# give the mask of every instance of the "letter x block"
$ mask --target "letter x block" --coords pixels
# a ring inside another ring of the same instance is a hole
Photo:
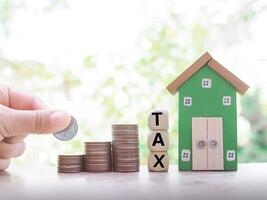
[[[164,110],[158,110],[151,112],[148,118],[148,125],[150,130],[168,130],[169,126],[169,118],[168,111]]]
[[[169,135],[167,131],[150,131],[149,135],[148,136],[148,147],[150,151],[158,151],[162,152],[163,151],[167,151],[169,147]]]
[[[164,172],[168,171],[169,165],[169,157],[167,152],[151,152],[149,153],[148,162],[148,167],[149,171],[154,172]]]

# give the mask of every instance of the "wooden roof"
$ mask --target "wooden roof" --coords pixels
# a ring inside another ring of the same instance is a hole
[[[208,52],[206,52],[189,67],[180,75],[173,81],[167,86],[167,90],[172,94],[174,95],[182,85],[200,69],[207,64],[207,65],[215,71],[236,88],[237,92],[241,94],[243,94],[248,90],[249,86],[237,77],[214,59],[211,56]]]

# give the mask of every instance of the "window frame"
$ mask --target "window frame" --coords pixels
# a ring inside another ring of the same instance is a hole
[[[231,96],[223,96],[222,101],[223,106],[231,106],[232,104],[232,100]],[[227,101],[227,102],[226,103],[226,101]]]
[[[212,79],[208,78],[202,78],[201,84],[202,88],[203,88],[207,89],[212,87]],[[206,85],[204,84],[206,80],[207,82],[208,80],[208,84]]]
[[[185,96],[183,100],[184,107],[185,106],[189,107],[192,106],[192,97],[190,96]],[[186,103],[188,99],[189,102],[190,100],[190,104],[188,104]]]
[[[181,154],[181,161],[186,162],[192,161],[191,160],[191,151],[188,149],[182,149]],[[184,154],[187,154],[187,156],[185,159]]]
[[[235,161],[236,159],[236,151],[234,150],[227,150],[226,156],[226,160],[229,161]],[[230,154],[234,155],[231,157],[229,157]]]

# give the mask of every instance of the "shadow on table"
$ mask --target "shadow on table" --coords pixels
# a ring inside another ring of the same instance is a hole
[[[178,172],[179,174],[180,184],[187,185],[200,185],[215,182],[226,183],[231,182],[236,178],[237,174],[237,172],[228,172],[224,171],[220,172],[216,171],[209,171],[205,172],[199,171],[192,171],[190,172]]]
[[[10,177],[11,175],[9,172],[5,171],[0,171],[0,175],[1,179],[6,177]]]
[[[1,171],[0,174],[0,185],[5,186],[12,186],[14,183],[17,187],[19,186],[23,186],[24,184],[24,182],[23,177],[20,176],[16,174],[11,173],[7,171]]]

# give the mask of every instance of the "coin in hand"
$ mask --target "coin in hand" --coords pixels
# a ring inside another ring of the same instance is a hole
[[[76,136],[78,130],[78,126],[77,122],[73,116],[71,116],[71,120],[69,125],[68,126],[68,127],[63,130],[56,133],[54,133],[54,136],[58,139],[62,141],[66,141],[70,140]]]

